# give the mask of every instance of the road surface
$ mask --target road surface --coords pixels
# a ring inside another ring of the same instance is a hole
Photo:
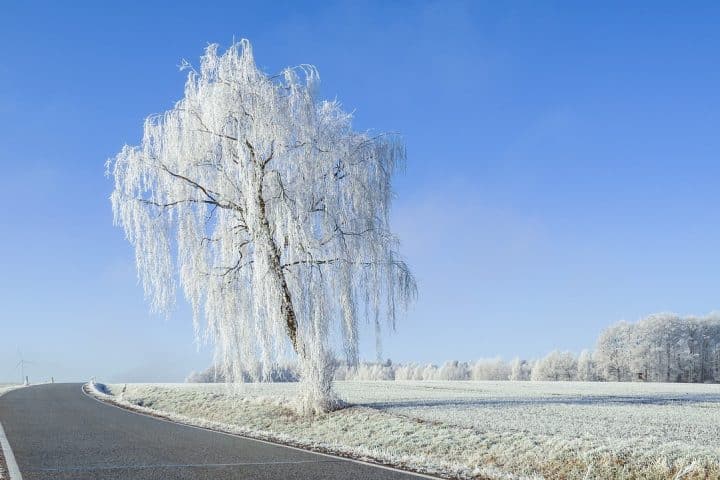
[[[97,401],[84,395],[79,384],[38,385],[13,391],[0,397],[0,420],[15,456],[23,480],[76,480],[99,479],[138,480],[165,480],[178,479],[201,480],[252,479],[256,480],[327,479],[339,480],[362,479],[408,480],[426,478],[332,457],[179,425],[126,411]]]

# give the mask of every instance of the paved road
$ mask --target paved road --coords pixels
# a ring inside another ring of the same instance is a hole
[[[288,448],[178,425],[125,411],[99,402],[84,395],[79,384],[56,384],[38,386],[17,390],[0,397],[0,418],[24,480],[55,480],[120,479],[124,480],[217,479],[275,479],[280,480],[303,479],[378,479],[409,480],[421,477]]]

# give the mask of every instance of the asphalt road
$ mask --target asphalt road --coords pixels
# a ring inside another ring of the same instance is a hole
[[[120,479],[124,480],[217,479],[275,479],[280,480],[303,479],[374,479],[411,480],[421,477],[332,457],[179,425],[140,415],[98,402],[82,393],[80,384],[55,384],[37,386],[12,391],[0,398],[0,419],[24,480],[53,480]]]

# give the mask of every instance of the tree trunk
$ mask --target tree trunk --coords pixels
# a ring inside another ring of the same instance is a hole
[[[322,339],[303,339],[300,334],[296,315],[289,287],[282,266],[281,253],[273,236],[268,217],[262,188],[264,172],[263,168],[258,165],[257,174],[256,206],[259,217],[259,228],[256,234],[256,241],[264,247],[268,253],[267,262],[271,274],[275,275],[281,293],[280,298],[281,310],[287,335],[299,359],[301,378],[299,401],[299,409],[301,414],[318,414],[339,408],[341,404],[333,392],[332,385],[334,366],[331,358],[324,348]],[[315,340],[312,346],[309,342]]]
[[[259,217],[260,228],[256,235],[256,241],[264,246],[268,254],[267,262],[271,272],[275,275],[281,291],[281,310],[285,323],[286,332],[296,353],[300,356],[302,355],[302,349],[298,339],[298,329],[297,320],[289,288],[282,268],[280,252],[273,237],[266,210],[266,204],[263,195],[263,178],[264,174],[263,170],[259,168],[257,179],[256,200],[257,204],[256,207]]]

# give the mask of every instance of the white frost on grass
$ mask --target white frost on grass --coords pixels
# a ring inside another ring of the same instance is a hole
[[[639,383],[529,382],[516,383],[500,382],[409,382],[390,387],[380,382],[344,384],[340,389],[347,401],[399,414],[486,431],[498,430],[543,435],[558,435],[565,438],[602,436],[614,443],[631,438],[637,441],[644,441],[648,449],[665,445],[670,441],[680,442],[684,450],[695,452],[706,446],[713,446],[715,455],[719,453],[720,443],[720,385]]]
[[[385,463],[446,477],[481,478],[613,479],[618,478],[666,479],[682,474],[682,479],[720,478],[720,385],[552,382],[438,382],[337,382],[337,390],[343,400],[356,406],[316,417],[298,417],[291,408],[297,384],[246,384],[234,389],[218,384],[137,385],[110,385],[109,390],[119,402],[189,423]]]

